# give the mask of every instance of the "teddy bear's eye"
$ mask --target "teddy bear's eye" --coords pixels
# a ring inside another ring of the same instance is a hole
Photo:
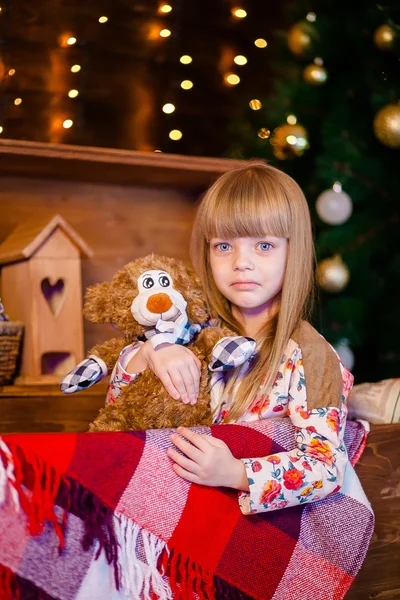
[[[149,277],[146,277],[143,281],[143,286],[145,289],[149,289],[154,286],[154,282],[153,278]]]
[[[162,287],[168,287],[170,285],[170,281],[169,281],[168,277],[164,276],[162,276],[159,278],[159,282]]]

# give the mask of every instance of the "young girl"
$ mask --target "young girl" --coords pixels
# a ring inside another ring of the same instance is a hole
[[[353,377],[324,338],[305,320],[311,308],[314,257],[310,217],[307,203],[298,185],[287,175],[271,166],[251,163],[220,176],[206,193],[198,209],[192,236],[192,261],[202,281],[211,310],[218,315],[221,322],[240,334],[254,338],[257,344],[258,353],[223,382],[223,392],[212,398],[215,423],[229,423],[288,416],[295,427],[295,450],[268,456],[236,460],[223,441],[181,427],[170,439],[179,451],[167,449],[173,468],[180,477],[202,485],[230,487],[239,490],[239,505],[244,514],[273,510],[321,499],[339,490],[343,481],[347,460],[343,437],[347,412],[346,403],[353,381]],[[184,401],[195,403],[199,384],[199,364],[190,349],[171,344],[156,350],[146,341],[124,367],[133,379],[139,371],[149,367],[155,372],[171,395]]]

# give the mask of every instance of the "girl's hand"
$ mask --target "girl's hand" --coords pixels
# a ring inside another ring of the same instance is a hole
[[[201,362],[189,349],[181,345],[175,344],[167,344],[155,350],[148,339],[140,350],[143,354],[147,367],[153,371],[161,381],[168,393],[175,399],[180,399],[185,403],[196,404],[199,393],[201,369]]]
[[[175,472],[181,477],[192,482],[208,486],[223,486],[248,491],[249,487],[245,467],[241,460],[234,458],[227,445],[222,440],[206,435],[199,434],[184,427],[178,427],[177,432],[186,439],[183,439],[175,433],[169,436],[174,445],[187,456],[183,456],[174,449],[168,447],[167,454],[174,462],[173,467]]]

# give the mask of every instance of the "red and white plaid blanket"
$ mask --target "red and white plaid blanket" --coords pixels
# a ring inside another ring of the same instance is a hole
[[[0,599],[84,600],[161,599],[207,599],[222,598],[268,600],[341,600],[351,585],[364,559],[373,532],[374,516],[353,468],[364,448],[367,432],[364,422],[347,422],[345,440],[350,460],[343,486],[339,492],[321,501],[267,513],[245,516],[240,512],[236,491],[205,487],[188,483],[176,475],[166,454],[171,429],[118,433],[48,434],[3,435],[0,442]],[[288,418],[194,429],[225,440],[236,458],[264,456],[293,448],[294,430]]]

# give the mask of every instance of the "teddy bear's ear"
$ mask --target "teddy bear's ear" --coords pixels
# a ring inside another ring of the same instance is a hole
[[[208,309],[206,299],[199,280],[193,269],[187,266],[182,261],[177,262],[174,269],[171,273],[174,279],[174,285],[177,290],[181,292],[187,302],[187,315],[190,323],[197,323],[202,325],[206,323],[210,317],[210,313]]]
[[[187,312],[188,318],[191,323],[197,323],[203,325],[210,319],[210,311],[207,305],[206,299],[199,280],[195,274],[192,271],[189,276],[191,282],[191,286],[187,288],[188,292],[186,299],[188,303],[187,308]]]
[[[111,305],[109,298],[110,283],[106,282],[96,284],[87,288],[85,295],[83,313],[86,319],[94,323],[103,323],[110,322],[111,318]]]

